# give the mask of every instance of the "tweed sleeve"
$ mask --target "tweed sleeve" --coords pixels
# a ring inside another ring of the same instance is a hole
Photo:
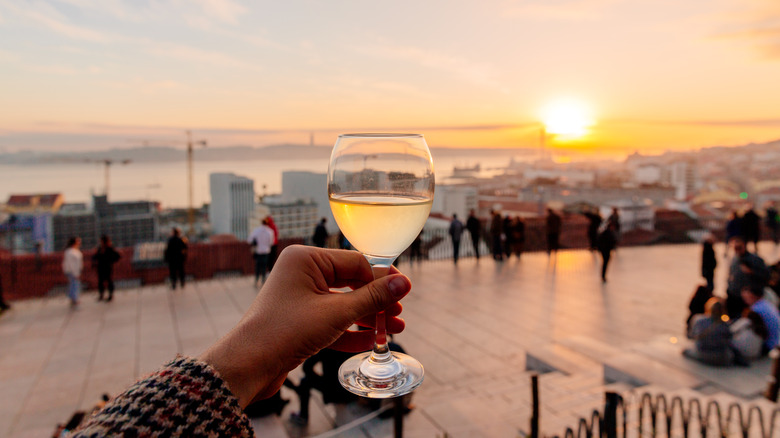
[[[168,363],[155,373],[137,382],[110,402],[100,411],[86,421],[71,437],[220,437],[224,436],[241,437],[254,437],[253,430],[248,419],[224,381],[211,366],[192,358],[180,357]]]

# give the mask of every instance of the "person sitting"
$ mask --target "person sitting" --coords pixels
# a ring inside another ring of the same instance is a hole
[[[732,334],[731,345],[735,352],[735,363],[741,365],[749,365],[750,361],[757,359],[761,356],[764,344],[768,336],[767,328],[763,320],[759,314],[753,311],[747,310],[743,316],[731,324],[729,328]]]
[[[326,347],[355,353],[371,349],[375,339],[374,330],[350,331],[352,324],[373,328],[378,311],[385,311],[387,333],[400,333],[404,328],[404,321],[398,317],[402,310],[399,300],[410,292],[410,280],[392,267],[388,275],[374,280],[372,269],[364,257],[356,251],[332,250],[294,245],[283,250],[274,269],[245,314],[234,328],[197,358],[178,357],[153,374],[137,382],[112,400],[99,412],[87,420],[71,437],[116,436],[180,437],[228,436],[237,437],[254,437],[254,431],[243,409],[253,401],[266,398],[279,390],[289,373],[306,359]],[[353,292],[343,293],[330,289],[350,287]]]
[[[683,351],[683,356],[714,366],[728,366],[733,364],[734,358],[734,353],[730,346],[731,334],[729,327],[726,323],[727,318],[724,312],[724,305],[719,298],[712,297],[705,306],[705,314],[695,316],[692,320],[692,325],[688,337],[695,340],[695,348],[688,348]]]
[[[690,312],[686,322],[686,333],[690,333],[694,316],[706,313],[705,312],[705,306],[709,299],[713,298],[712,290],[706,285],[699,285],[692,296],[688,307]]]
[[[762,354],[766,354],[772,349],[776,347],[780,341],[780,314],[777,308],[764,299],[764,289],[761,283],[743,287],[742,292],[742,298],[750,309],[761,317],[767,329],[767,336],[763,347]]]

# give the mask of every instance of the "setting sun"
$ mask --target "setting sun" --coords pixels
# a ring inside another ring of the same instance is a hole
[[[588,128],[594,123],[589,108],[581,102],[569,99],[561,99],[552,102],[545,107],[542,112],[542,122],[547,133],[561,135],[571,137],[580,137],[586,134]]]

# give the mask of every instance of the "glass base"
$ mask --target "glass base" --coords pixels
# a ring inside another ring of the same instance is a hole
[[[424,376],[424,370],[422,364],[411,356],[395,352],[385,361],[376,361],[371,356],[372,352],[370,351],[353,356],[342,364],[339,369],[339,381],[346,390],[361,396],[379,399],[397,397],[410,393],[422,383]]]

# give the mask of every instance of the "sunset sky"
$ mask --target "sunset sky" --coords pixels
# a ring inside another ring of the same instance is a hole
[[[589,108],[595,121],[587,135],[575,141],[552,137],[548,143],[564,150],[605,154],[648,153],[780,139],[780,3],[776,0],[655,0],[396,1],[388,2],[347,1],[125,0],[83,0],[37,1],[0,0],[0,150],[77,150],[132,146],[150,138],[154,144],[184,140],[183,130],[189,129],[212,146],[243,144],[257,146],[286,142],[332,144],[338,133],[360,131],[412,131],[424,134],[431,146],[470,147],[537,147],[543,107],[557,98],[577,99]]]

